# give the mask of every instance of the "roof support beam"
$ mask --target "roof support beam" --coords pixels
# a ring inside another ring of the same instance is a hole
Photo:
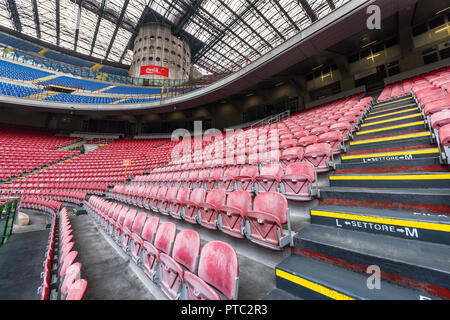
[[[174,35],[178,35],[179,33],[190,19],[199,9],[204,1],[205,0],[193,0],[193,2],[192,6],[188,7],[187,11],[184,14],[179,22],[178,22],[173,31]]]
[[[315,22],[318,18],[316,14],[312,9],[308,1],[306,0],[298,0],[298,2],[302,7],[308,16],[311,20],[313,22]]]
[[[246,1],[259,16],[263,18],[263,19],[278,35],[281,39],[285,40],[285,38],[278,29],[274,27],[272,23],[259,11],[257,7],[253,5],[254,4],[249,1],[251,0],[246,0]]]
[[[122,63],[123,58],[124,58],[127,51],[131,46],[131,45],[134,41],[137,35],[140,28],[144,22],[145,20],[145,18],[149,13],[151,9],[151,5],[153,2],[153,0],[152,1],[152,2],[148,4],[147,5],[144,9],[136,25],[132,35],[129,40],[127,46],[125,47],[123,52],[120,58],[119,62]]]
[[[99,30],[99,28],[103,14],[105,8],[106,2],[106,0],[102,0],[102,1],[99,13],[98,12],[98,17],[95,30],[94,33],[90,51],[90,55],[92,55],[94,47],[95,47],[96,40]]]
[[[284,15],[294,28],[298,31],[300,31],[299,27],[297,25],[292,19],[288,13],[287,13],[283,7],[279,2],[278,0],[272,0],[271,2],[275,3],[275,4],[278,8],[282,14],[283,15]],[[331,1],[333,0],[329,0],[327,1]]]
[[[125,14],[127,8],[129,3],[129,0],[125,0],[125,1],[122,8],[121,13],[118,20],[113,34],[105,55],[105,61],[108,57],[110,52],[116,36],[117,36],[118,30],[123,21]]]
[[[83,0],[78,0],[78,4],[77,19],[75,34],[74,45],[74,51],[76,51],[77,46],[78,42],[79,32],[79,28],[81,17],[81,7]]]
[[[37,38],[40,39],[41,39],[40,23],[39,18],[37,3],[37,1],[36,0],[32,0],[32,4],[34,20],[35,24]]]
[[[56,14],[56,42],[59,47],[60,44],[60,0],[55,0]]]
[[[19,32],[22,32],[22,27],[17,7],[15,0],[8,0],[6,1],[8,12],[9,10],[11,20],[12,20],[15,30]]]
[[[326,0],[330,8],[333,10],[336,8],[334,2],[334,0]]]

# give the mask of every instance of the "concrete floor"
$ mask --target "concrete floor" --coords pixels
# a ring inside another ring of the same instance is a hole
[[[90,217],[86,215],[75,216],[70,214],[70,219],[76,244],[75,248],[79,253],[77,261],[82,263],[82,278],[88,280],[88,288],[83,299],[86,300],[155,300],[154,296],[149,292],[130,267],[129,262],[117,253],[99,231]]]

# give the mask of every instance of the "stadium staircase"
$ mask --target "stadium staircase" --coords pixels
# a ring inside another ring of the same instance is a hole
[[[439,150],[433,140],[433,136],[413,97],[408,96],[372,106],[341,159],[334,173],[329,176],[329,187],[321,188],[319,205],[310,209],[312,223],[299,230],[294,239],[292,254],[275,267],[276,287],[265,299],[433,299],[450,299],[450,215],[450,174],[448,166],[441,165]],[[381,277],[378,282],[374,280],[379,269]]]

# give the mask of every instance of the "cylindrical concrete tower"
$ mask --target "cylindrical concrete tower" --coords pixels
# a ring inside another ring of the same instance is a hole
[[[139,31],[134,43],[134,51],[133,60],[130,69],[130,76],[149,79],[168,79],[172,80],[179,79],[189,79],[191,63],[191,54],[190,47],[187,41],[172,35],[170,26],[153,23],[149,23],[142,26]]]

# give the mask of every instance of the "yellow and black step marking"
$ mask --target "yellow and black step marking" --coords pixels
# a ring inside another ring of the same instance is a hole
[[[319,206],[310,210],[311,218],[311,223],[332,226],[338,228],[371,233],[382,234],[407,239],[424,241],[450,245],[450,216],[446,215],[430,214],[426,214],[396,210],[366,208],[358,207],[336,206]]]
[[[375,114],[373,115],[369,114],[369,116],[365,118],[364,122],[373,121],[377,121],[382,118],[384,118],[390,116],[395,116],[402,115],[408,113],[415,113],[419,111],[419,109],[416,105],[416,107],[408,108],[402,110],[396,111],[395,110],[393,111],[381,114]]]
[[[423,132],[419,132],[415,133],[398,135],[387,137],[375,138],[371,139],[357,140],[350,142],[349,146],[356,146],[373,144],[386,143],[392,142],[397,143],[408,140],[421,139],[427,138],[430,142],[431,140],[431,134],[428,130]]]
[[[370,175],[360,174],[352,174],[334,175],[329,177],[331,187],[358,187],[381,188],[447,188],[450,184],[450,173],[444,172],[434,172],[432,173],[410,173],[388,174],[374,174]]]
[[[439,157],[440,153],[439,148],[428,148],[426,149],[422,149],[408,150],[389,152],[369,153],[344,156],[341,157],[342,162],[349,163],[369,163],[381,161],[398,161],[419,159],[424,158]]]
[[[406,101],[411,100],[409,101],[413,101],[415,100],[411,97],[413,96],[409,96],[404,98],[388,101],[390,102],[386,102],[378,104],[377,104],[373,107],[374,109],[383,107],[388,106],[395,104],[400,103],[402,102],[406,104]]]
[[[409,122],[413,120],[417,120],[422,119],[422,114],[420,113],[413,113],[413,114],[398,116],[399,117],[394,117],[387,119],[378,119],[375,121],[371,121],[361,124],[360,127],[363,128],[380,127],[386,124],[394,123],[395,122],[400,124],[401,123],[405,123]]]
[[[418,105],[415,103],[409,103],[409,104],[392,107],[381,110],[371,111],[368,114],[368,116],[381,115],[385,113],[391,113],[389,112],[399,111],[406,108],[410,108]]]
[[[401,124],[382,127],[380,128],[365,130],[357,132],[356,133],[357,137],[374,135],[387,133],[388,132],[400,132],[410,130],[421,129],[425,128],[425,123],[424,119],[419,121],[409,122]]]
[[[295,255],[291,255],[276,266],[275,271],[277,288],[306,300],[419,300],[421,295],[418,291],[403,287],[381,280],[381,285],[376,291],[369,287],[368,282],[368,274],[354,272],[344,268],[304,256]],[[433,299],[437,297],[429,296]]]

